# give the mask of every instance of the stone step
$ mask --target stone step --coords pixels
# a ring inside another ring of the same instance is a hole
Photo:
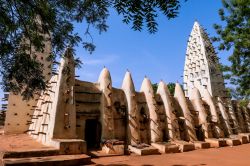
[[[195,141],[193,142],[195,146],[195,149],[206,149],[210,148],[210,143],[201,141]]]
[[[59,148],[60,149],[59,153],[62,154],[72,155],[75,154],[86,154],[87,150],[87,146],[86,141],[78,139],[52,139],[52,142],[54,146]]]
[[[248,140],[248,136],[240,135],[231,135],[230,138],[238,138],[240,140],[241,144],[245,144],[249,143]]]
[[[235,138],[225,138],[226,142],[229,146],[234,146],[241,145],[241,141],[239,139]]]
[[[145,147],[141,148],[139,148],[129,145],[129,151],[130,151],[138,155],[148,155],[159,154],[159,153],[158,149],[152,146]]]
[[[227,144],[226,140],[222,139],[210,138],[206,139],[205,138],[205,142],[211,143],[210,144],[210,146],[214,148],[222,147],[227,146]]]
[[[83,165],[90,164],[91,160],[90,156],[83,154],[79,154],[77,155],[62,155],[52,156],[38,157],[20,158],[13,158],[3,159],[3,161],[2,165],[5,166],[46,166],[70,166]]]
[[[159,142],[155,143],[151,143],[152,146],[158,149],[160,153],[178,153],[180,152],[179,148],[176,144],[169,142]]]
[[[180,152],[185,152],[195,150],[195,145],[192,143],[190,143],[185,141],[179,140],[174,141],[172,142],[175,143],[179,148]]]
[[[112,145],[112,147],[109,147],[105,145],[102,147],[102,151],[107,154],[113,154],[124,155],[124,145],[122,144],[120,145]]]
[[[86,153],[93,158],[108,157],[118,156],[122,156],[125,154],[109,154],[105,153],[102,149],[97,149],[99,150],[91,150]]]
[[[250,141],[250,133],[240,133],[237,135],[242,136],[246,136],[248,140],[249,143]]]
[[[57,155],[59,154],[59,150],[57,149],[52,149],[40,150],[42,149],[36,150],[35,149],[33,150],[17,151],[10,151],[0,152],[0,158],[19,158],[36,157],[53,156]]]

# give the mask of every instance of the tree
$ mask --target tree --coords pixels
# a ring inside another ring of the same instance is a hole
[[[167,84],[168,89],[171,95],[174,95],[175,87],[175,83],[171,82]],[[154,93],[156,93],[158,88],[158,84],[157,83],[153,83],[152,86]],[[181,87],[183,87],[182,84]]]
[[[171,95],[174,95],[175,89],[175,83],[171,82],[167,84],[169,91]]]
[[[218,36],[212,39],[216,42],[219,42],[219,50],[228,50],[233,49],[233,53],[229,56],[228,60],[232,63],[228,66],[223,66],[223,70],[225,73],[225,79],[229,79],[231,84],[235,85],[235,90],[234,94],[237,94],[237,98],[246,99],[250,99],[250,0],[222,0],[223,5],[223,9],[219,9],[219,14],[222,21],[225,22],[225,27],[217,24],[213,25],[217,32]]]
[[[158,84],[157,83],[153,83],[152,86],[154,93],[155,95],[156,93],[158,88]]]
[[[114,8],[118,14],[123,16],[123,22],[127,24],[132,24],[132,29],[139,31],[145,26],[150,34],[157,32],[157,24],[156,19],[161,11],[169,20],[177,16],[180,5],[179,0],[90,0],[28,0],[0,0],[0,55],[0,72],[3,79],[2,86],[6,91],[11,91],[15,93],[21,93],[26,98],[32,97],[34,92],[38,92],[46,88],[46,83],[42,74],[43,67],[36,59],[36,53],[32,49],[38,52],[44,52],[44,42],[51,41],[52,47],[52,52],[48,55],[44,55],[48,61],[54,61],[68,46],[73,47],[81,43],[85,49],[91,53],[95,48],[89,29],[93,28],[97,29],[100,33],[107,31],[108,27],[106,21],[109,15],[109,9]],[[84,23],[88,26],[85,31],[85,35],[89,36],[90,41],[83,41],[81,37],[77,34],[73,33],[74,27],[73,22]]]

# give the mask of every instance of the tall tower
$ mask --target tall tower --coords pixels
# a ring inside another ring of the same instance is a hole
[[[6,107],[7,107],[6,116],[4,127],[4,132],[8,134],[8,133],[12,134],[15,133],[15,134],[27,132],[32,119],[37,118],[32,116],[36,106],[39,96],[35,95],[33,99],[27,100],[23,100],[23,98],[20,94],[16,95],[10,92],[8,96],[8,103]],[[49,81],[52,75],[52,61],[48,60],[49,54],[50,55],[52,50],[51,46],[51,42],[49,37],[50,36],[46,35],[44,36],[46,40],[44,42],[45,46],[43,52],[38,52],[34,50],[32,50],[33,52],[36,56],[36,60],[42,64],[43,66],[43,75],[45,79],[46,82]]]
[[[184,71],[184,89],[186,97],[190,97],[192,89],[195,87],[199,89],[203,98],[204,94],[204,91],[206,88],[213,97],[219,96],[222,97],[227,97],[227,92],[225,88],[223,76],[219,66],[219,61],[214,49],[208,36],[204,29],[201,27],[197,21],[195,21],[192,31],[189,37],[186,53]]]

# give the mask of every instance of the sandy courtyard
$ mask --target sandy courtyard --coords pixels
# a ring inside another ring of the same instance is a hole
[[[194,151],[175,154],[152,155],[150,156],[134,156],[136,155],[128,156],[106,157],[96,159],[92,159],[93,163],[92,165],[101,166],[250,166],[250,144],[246,144],[242,145],[233,147],[213,148],[202,150],[196,150]]]

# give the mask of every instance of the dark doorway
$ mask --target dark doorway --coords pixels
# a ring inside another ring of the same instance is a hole
[[[101,135],[101,126],[100,122],[96,119],[88,119],[87,121],[86,119],[85,132],[85,139],[87,143],[87,148],[90,149],[95,149],[100,147]]]

